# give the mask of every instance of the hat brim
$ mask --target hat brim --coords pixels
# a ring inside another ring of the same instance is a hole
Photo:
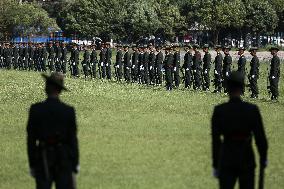
[[[69,91],[66,87],[55,81],[51,79],[48,75],[44,74],[41,74],[42,77],[47,81],[55,85],[65,91]]]
[[[270,51],[274,50],[279,51],[279,48],[277,48],[273,47],[275,48],[270,48],[269,51]]]

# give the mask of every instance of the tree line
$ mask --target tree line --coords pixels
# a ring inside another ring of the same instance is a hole
[[[225,37],[229,34],[236,38],[240,38],[249,34],[259,39],[259,36],[266,35],[273,35],[278,32],[284,31],[284,0],[176,0],[70,0],[44,1],[40,0],[31,2],[22,0],[1,0],[0,5],[0,38],[21,34],[22,35],[41,34],[60,29],[68,36],[76,36],[80,38],[90,39],[96,36],[107,40],[108,38],[129,42],[135,41],[144,36],[154,35],[165,40],[173,41],[174,37],[184,35],[192,31],[199,32],[207,32],[211,36],[210,40],[215,44]]]

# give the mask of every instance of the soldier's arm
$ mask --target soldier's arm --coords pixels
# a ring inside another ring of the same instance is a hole
[[[260,155],[260,164],[265,167],[267,159],[268,142],[267,141],[261,115],[259,110],[256,106],[254,112],[254,116],[253,132],[255,140],[255,141],[259,155]]]
[[[211,122],[211,128],[212,146],[212,151],[213,167],[214,169],[218,169],[219,156],[220,152],[221,142],[221,136],[219,120],[221,118],[219,117],[217,108],[215,108],[213,114]]]
[[[30,168],[34,168],[35,167],[36,159],[36,140],[37,140],[35,131],[36,121],[35,119],[36,117],[35,113],[34,108],[32,105],[29,112],[29,114],[27,128],[27,146],[28,156],[29,164]]]

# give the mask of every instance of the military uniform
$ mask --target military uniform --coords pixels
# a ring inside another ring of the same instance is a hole
[[[122,64],[123,54],[121,49],[120,48],[117,50],[116,59],[116,66],[115,64],[116,70],[116,79],[119,81],[121,81],[122,77],[122,68],[123,70]]]
[[[75,189],[73,177],[72,173],[78,173],[79,163],[79,151],[77,135],[77,130],[76,117],[74,108],[63,103],[57,98],[48,97],[45,101],[38,103],[32,105],[30,109],[27,127],[27,146],[29,167],[33,176],[35,177],[37,189],[51,189],[53,181],[55,184],[57,189]],[[47,78],[48,82],[55,82],[48,78]]]
[[[191,52],[188,50],[187,50],[184,57],[184,63],[182,67],[183,68],[185,72],[184,73],[184,78],[185,88],[190,88],[192,84],[192,60],[193,62],[192,57],[193,59]]]
[[[257,98],[259,93],[257,82],[259,77],[259,69],[260,63],[259,65],[259,60],[256,54],[252,57],[250,64],[250,71],[249,75],[248,79],[249,77],[250,88],[252,95],[251,93],[251,98]],[[258,50],[256,48],[255,49],[251,49],[250,51],[254,50]]]
[[[90,61],[92,73],[92,77],[95,78],[97,77],[97,62],[98,64],[97,56],[96,47],[94,47],[91,53],[90,57]]]
[[[214,73],[214,81],[215,91],[213,92],[221,92],[222,88],[222,67],[223,57],[221,53],[219,52],[218,51],[214,61],[215,66]],[[215,49],[221,48],[220,46],[216,46]]]
[[[106,49],[104,48],[102,48],[99,55],[100,57],[100,62],[99,60],[100,64],[100,68],[99,71],[100,79],[105,79],[106,75],[105,58],[106,60]]]
[[[85,49],[83,57],[82,66],[85,78],[89,76],[90,70],[90,52],[86,49]]]
[[[128,46],[127,49],[125,52],[123,60],[124,72],[124,78],[126,82],[130,82],[131,80],[130,72],[131,68],[131,59],[130,54],[128,50]]]
[[[208,52],[206,52],[203,58],[203,90],[209,90],[210,86],[210,77],[211,61],[211,54]]]
[[[51,42],[50,45],[48,49],[48,64],[50,71],[54,71],[54,60],[55,54],[54,56],[55,52],[54,48]]]
[[[19,48],[15,45],[14,44],[13,51],[13,65],[14,69],[18,69],[19,67]]]
[[[270,71],[269,77],[270,85],[270,91],[272,95],[271,99],[276,101],[279,95],[279,91],[278,87],[280,76],[280,60],[277,54],[274,54],[272,60],[271,58]],[[272,48],[269,50],[280,50],[277,48]]]
[[[168,90],[172,90],[173,84],[173,71],[174,57],[171,51],[167,52],[165,57],[164,64],[165,72],[166,88]]]
[[[72,69],[71,74],[72,76],[76,76],[79,77],[79,67],[78,69],[79,61],[79,50],[76,48],[74,48],[71,53],[71,65],[72,63],[71,67],[71,71]]]
[[[4,50],[4,61],[5,59],[4,63],[5,62],[4,64],[5,68],[9,70],[10,68],[11,70],[12,60],[12,49],[8,46],[10,45],[6,45],[5,49]]]
[[[60,46],[58,45],[60,44],[57,44],[54,49],[55,53],[55,60],[54,58],[55,62],[55,69],[57,72],[61,72],[62,71],[61,68],[61,56],[62,50]]]
[[[201,85],[201,63],[202,65],[201,57],[201,53],[198,51],[196,51],[193,57],[193,66],[194,82],[194,88],[195,90],[200,89]]]
[[[144,84],[149,84],[150,80],[149,82],[149,53],[147,48],[145,46],[145,50],[143,56],[143,63],[144,73],[143,71],[144,79]]]
[[[46,70],[47,56],[48,56],[47,53],[48,55],[47,49],[44,44],[43,44],[41,52],[41,61],[42,59],[41,63],[41,67],[42,71],[46,72],[47,68]]]
[[[225,56],[223,60],[223,69],[222,67],[223,82],[224,92],[227,93],[227,81],[229,77],[231,72],[232,58],[230,55],[231,54],[225,54]]]
[[[0,68],[3,68],[4,57],[3,56],[4,47],[0,41]]]
[[[33,69],[34,65],[33,66],[34,63],[34,50],[35,50],[33,45],[31,42],[28,47],[28,68],[29,70],[33,70],[34,68]]]
[[[174,54],[173,70],[175,85],[176,88],[178,88],[180,84],[180,74],[179,76],[180,68],[180,54],[179,50],[176,50]]]
[[[139,84],[143,84],[145,80],[144,75],[144,68],[143,61],[144,53],[142,47],[140,47],[140,52],[138,58],[138,65],[139,67],[138,72],[139,80]]]
[[[112,55],[112,51],[110,47],[109,46],[106,50],[106,56],[105,61],[106,73],[107,79],[109,79],[110,81],[111,77],[111,65]]]
[[[156,56],[155,63],[155,70],[156,80],[156,84],[161,85],[163,80],[163,72],[162,74],[163,62],[164,56],[161,50],[159,49],[156,51],[158,52]]]
[[[62,70],[63,74],[66,74],[66,71],[67,67],[66,69],[67,59],[67,52],[68,52],[66,47],[65,46],[64,44],[61,49],[61,55],[60,59],[61,63],[61,72]]]
[[[155,84],[155,60],[156,56],[154,50],[155,49],[151,49],[151,51],[149,55],[149,66],[148,64],[149,68],[149,79],[151,84]]]
[[[28,46],[27,48],[26,44],[24,44],[22,57],[24,70],[27,70],[28,68],[29,55],[28,50]]]
[[[232,97],[228,102],[215,107],[212,119],[212,150],[213,168],[217,170],[220,189],[233,189],[237,179],[239,182],[240,189],[254,189],[254,178],[255,162],[252,144],[252,138],[254,137],[256,142],[257,148],[260,155],[260,163],[261,167],[265,167],[267,156],[267,142],[261,116],[258,107],[254,105],[244,102],[238,97]]]
[[[131,72],[132,82],[137,82],[138,80],[138,70],[139,66],[138,65],[138,61],[139,53],[137,49],[135,49],[132,55],[132,65]]]

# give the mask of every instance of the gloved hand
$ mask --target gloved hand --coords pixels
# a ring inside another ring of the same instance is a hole
[[[150,70],[154,69],[152,68],[154,67],[150,66]]]
[[[80,165],[76,165],[78,166],[74,167],[72,171],[74,172],[72,173],[78,174],[80,170]]]
[[[135,66],[135,65],[133,65],[132,67],[134,70]]]
[[[217,169],[213,169],[212,175],[216,178],[220,177],[219,176],[219,171]]]
[[[255,78],[255,75],[250,76],[253,78]]]
[[[176,67],[174,67],[174,71],[176,71]]]
[[[189,68],[186,68],[186,71],[189,71]]]
[[[215,74],[218,75],[217,69],[216,71],[215,69]]]
[[[116,68],[119,68],[119,65],[117,65]]]
[[[207,69],[205,69],[204,73],[207,74]]]
[[[198,70],[194,70],[194,73],[198,72],[196,71]]]
[[[226,72],[226,76],[229,77],[229,72]]]
[[[108,66],[108,63],[105,65]]]
[[[101,66],[104,66],[104,64],[105,63],[101,62]]]
[[[272,76],[272,79],[275,79],[275,76]]]

